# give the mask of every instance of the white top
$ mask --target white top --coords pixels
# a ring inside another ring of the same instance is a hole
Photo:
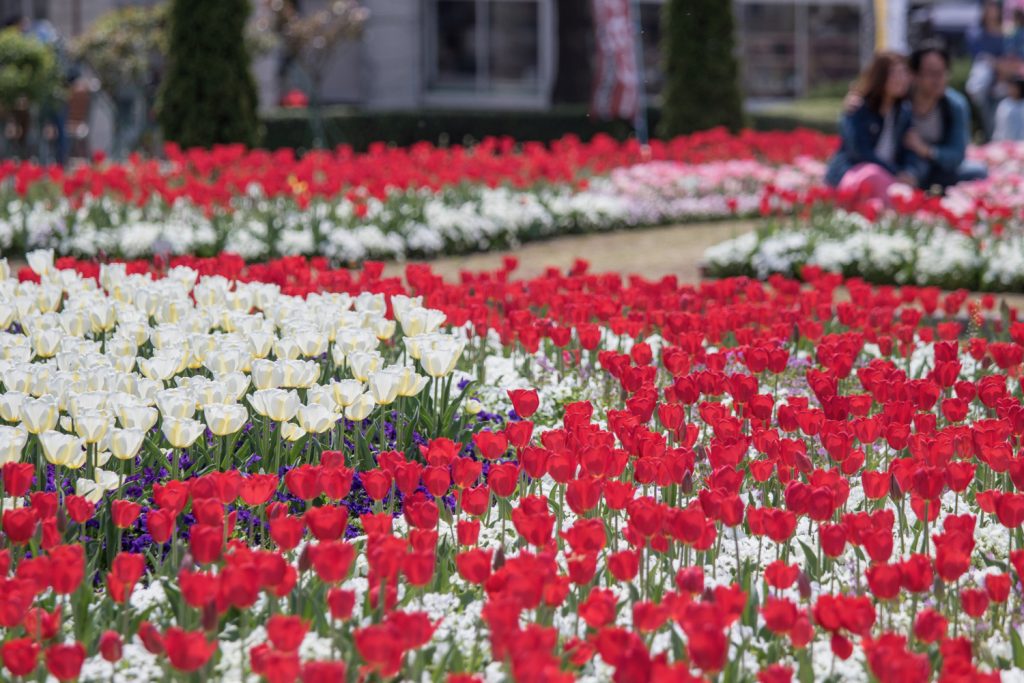
[[[1006,98],[999,103],[995,115],[995,127],[992,140],[999,141],[1019,141],[1024,140],[1024,100],[1014,100],[1010,98]]]
[[[877,157],[884,162],[890,164],[894,164],[896,159],[897,143],[895,130],[896,116],[896,109],[894,106],[884,118],[882,130],[874,150]]]

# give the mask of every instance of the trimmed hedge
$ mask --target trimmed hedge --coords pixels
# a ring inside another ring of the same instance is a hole
[[[587,141],[600,132],[621,140],[632,136],[632,126],[626,121],[601,121],[589,116],[585,107],[557,107],[549,111],[446,111],[436,110],[414,111],[372,112],[343,107],[329,107],[323,112],[329,145],[348,144],[358,151],[364,151],[372,142],[383,142],[398,146],[406,146],[425,141],[443,145],[471,143],[490,136],[506,135],[520,141],[550,142],[571,133]],[[312,134],[307,111],[280,109],[267,114],[262,118],[265,132],[263,146],[270,149],[287,148],[306,150],[312,146]],[[790,130],[801,127],[836,133],[835,122],[826,124],[816,120],[804,120],[797,116],[758,113],[748,115],[749,122],[757,130]],[[660,109],[652,108],[649,112],[650,128],[655,130],[660,118]]]

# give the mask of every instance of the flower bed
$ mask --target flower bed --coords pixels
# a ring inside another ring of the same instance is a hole
[[[296,157],[290,152],[248,152],[235,148],[181,151],[169,147],[166,162],[136,159],[124,164],[98,163],[66,171],[0,162],[0,251],[18,253],[51,247],[63,256],[137,258],[162,255],[236,253],[251,261],[281,255],[323,255],[336,262],[353,263],[369,258],[395,258],[492,249],[546,236],[754,213],[764,186],[780,166],[797,163],[792,173],[803,174],[832,147],[832,138],[816,133],[745,133],[734,137],[720,130],[667,141],[645,148],[600,137],[586,144],[569,137],[550,146],[528,144],[517,148],[509,140],[490,140],[471,148],[437,148],[424,144],[405,149],[378,147],[358,156],[345,149]],[[659,182],[659,192],[646,187],[653,178]]]
[[[847,280],[851,301],[835,301],[838,276],[810,273],[810,281],[730,279],[693,285],[589,273],[583,261],[569,273],[516,281],[513,259],[501,270],[446,283],[425,266],[409,266],[404,279],[382,277],[376,264],[356,273],[298,259],[248,266],[234,257],[98,266],[29,253],[30,270],[2,280],[2,516],[0,652],[5,677],[133,681],[162,679],[304,681],[379,679],[472,681],[625,680],[991,680],[1024,676],[1024,648],[1019,635],[1024,567],[1021,382],[1024,324],[993,316],[990,302],[918,287],[879,288]]]
[[[836,197],[830,191],[812,186],[773,188],[764,196],[761,209],[767,216],[758,230],[709,248],[704,257],[707,275],[722,277],[742,274],[762,278],[772,273],[797,275],[806,265],[863,278],[878,284],[913,284],[987,291],[1024,291],[1024,210],[1019,191],[1024,170],[1024,143],[995,143],[970,150],[970,156],[989,165],[989,179],[952,186],[944,197],[927,197],[918,192],[896,191],[892,209],[881,213],[867,209],[857,213],[836,208]]]

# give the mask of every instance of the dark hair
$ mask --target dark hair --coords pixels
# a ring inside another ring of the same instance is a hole
[[[885,99],[887,82],[893,68],[898,64],[906,64],[906,57],[895,52],[887,51],[876,53],[873,59],[862,73],[855,88],[857,92],[861,93],[866,104],[872,109],[876,111],[880,110],[882,103]]]
[[[911,54],[909,58],[909,66],[912,72],[918,73],[925,56],[933,53],[939,55],[942,59],[948,71],[951,65],[951,60],[949,52],[944,42],[936,39],[931,39],[921,43]]]
[[[982,10],[979,19],[980,28],[987,29],[986,22],[988,11],[993,8],[997,10],[1002,14],[1002,4],[997,0],[985,0],[982,4]]]

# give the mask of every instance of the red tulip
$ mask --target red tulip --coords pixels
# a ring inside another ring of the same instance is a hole
[[[127,500],[120,499],[111,502],[111,513],[113,521],[116,527],[123,529],[130,527],[135,522],[139,515],[142,507],[138,504]]]
[[[113,663],[119,662],[123,655],[123,643],[120,634],[112,630],[107,630],[101,635],[98,648],[104,660]]]
[[[268,619],[266,626],[268,637],[275,648],[282,651],[290,652],[298,650],[308,630],[308,625],[301,617],[280,615],[273,615]]]
[[[491,571],[492,551],[475,548],[470,550],[458,553],[455,558],[457,570],[462,578],[470,583],[477,584],[482,584],[489,578]]]
[[[539,406],[539,397],[535,389],[515,389],[507,392],[516,413],[519,417],[525,419],[529,418],[535,413]]]
[[[201,631],[186,631],[177,627],[170,627],[163,636],[163,644],[170,663],[176,670],[188,673],[196,671],[205,666],[217,648],[217,641],[207,641],[205,634]]]
[[[60,681],[70,681],[78,678],[86,656],[85,648],[80,643],[76,642],[71,644],[56,644],[47,648],[45,655],[46,668],[52,675]]]
[[[52,587],[57,594],[68,595],[75,592],[85,575],[85,550],[83,545],[61,545],[50,549],[49,554],[52,561],[53,570],[51,576]]]
[[[4,464],[0,471],[4,484],[5,495],[14,498],[19,498],[25,495],[31,486],[35,471],[35,467],[30,463],[22,463],[10,462]]]

